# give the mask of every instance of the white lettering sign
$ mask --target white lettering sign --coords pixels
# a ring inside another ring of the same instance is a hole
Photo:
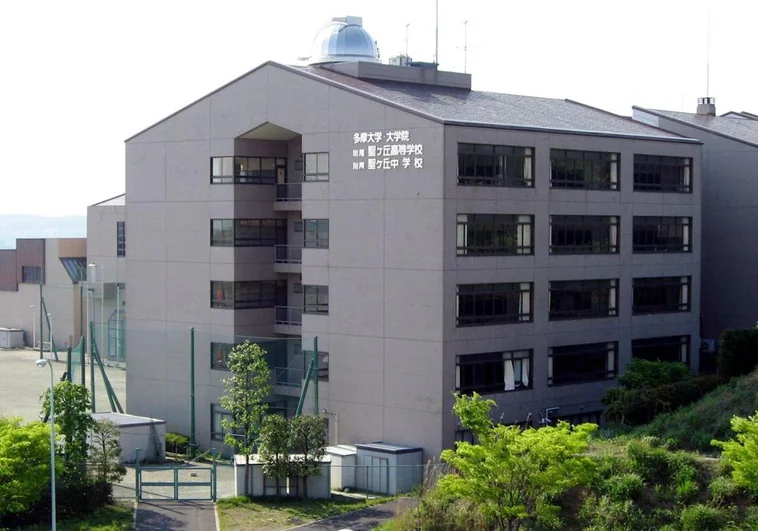
[[[423,169],[423,144],[417,143],[411,143],[410,134],[408,130],[390,130],[388,131],[381,131],[359,132],[353,133],[353,170],[357,171],[368,170],[418,169]],[[366,144],[365,148],[361,144]]]

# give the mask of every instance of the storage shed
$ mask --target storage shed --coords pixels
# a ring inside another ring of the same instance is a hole
[[[419,447],[411,447],[383,442],[372,442],[374,443],[356,444],[356,489],[383,494],[395,495],[413,490],[423,480],[423,450]]]
[[[355,488],[355,482],[356,456],[357,450],[355,446],[351,445],[337,445],[325,447],[326,455],[331,455],[331,490],[343,490],[347,488],[351,489]]]
[[[0,328],[0,348],[9,349],[20,348],[24,346],[24,333],[22,329],[14,328]]]
[[[264,477],[263,464],[258,455],[250,455],[249,464],[250,468],[249,479],[250,487],[249,494],[254,497],[273,496],[277,494],[277,483],[275,478]],[[330,481],[331,455],[324,455],[321,461],[321,475],[307,478],[308,499],[327,499],[331,498]],[[245,494],[245,470],[246,460],[244,455],[234,455],[234,467],[235,489],[236,495],[241,496]],[[279,482],[279,495],[297,497],[303,490],[303,481],[299,478],[292,478],[288,479],[282,478]],[[289,459],[296,459],[297,455],[292,455]]]
[[[91,414],[94,420],[108,420],[117,424],[119,431],[119,442],[122,449],[120,463],[135,463],[136,448],[140,448],[140,461],[160,462],[165,459],[165,445],[166,421],[162,420],[119,413],[104,412]]]

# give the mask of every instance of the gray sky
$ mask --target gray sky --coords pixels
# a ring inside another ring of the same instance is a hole
[[[405,26],[409,23],[409,54],[416,60],[432,60],[434,51],[434,0],[218,0],[203,2],[187,0],[1,0],[0,7],[0,143],[4,161],[0,173],[0,214],[84,214],[88,205],[124,192],[124,139],[268,59],[289,63],[308,53],[317,29],[332,16],[362,15],[365,27],[378,42],[383,60],[405,50]],[[758,3],[753,0],[642,0],[632,1],[560,0],[440,0],[440,68],[463,71],[464,20],[468,20],[468,67],[475,89],[577,100],[621,114],[630,114],[632,105],[691,111],[706,90],[707,22],[710,11],[710,93],[717,98],[718,113],[742,109],[758,113],[758,70],[755,66]]]

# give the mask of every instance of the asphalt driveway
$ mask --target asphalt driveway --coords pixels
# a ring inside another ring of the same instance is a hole
[[[135,526],[135,531],[163,531],[172,530],[195,531],[216,531],[215,506],[213,502],[170,501],[153,501],[147,502],[143,501],[138,503],[136,511]]]

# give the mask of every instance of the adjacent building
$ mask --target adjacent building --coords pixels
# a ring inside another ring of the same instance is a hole
[[[758,221],[758,182],[756,170],[758,166],[758,116],[748,112],[729,112],[718,117],[714,98],[701,98],[695,113],[656,110],[634,107],[634,120],[702,141],[702,307],[704,350],[712,352],[721,333],[727,328],[751,328],[758,322],[758,285],[752,265],[758,261],[758,236],[755,231]]]
[[[468,74],[441,71],[429,64],[388,65],[379,63],[375,45],[356,18],[333,19],[316,45],[313,64],[302,68],[267,62],[126,140],[126,196],[90,208],[88,224],[91,262],[99,264],[104,284],[115,284],[128,304],[125,338],[128,413],[167,419],[168,430],[189,433],[192,423],[190,328],[195,336],[194,409],[198,444],[204,447],[221,444],[223,410],[218,406],[227,351],[244,337],[283,341],[275,364],[285,372],[303,365],[303,349],[319,340],[319,411],[328,419],[331,443],[387,442],[423,447],[428,457],[466,436],[451,413],[454,392],[478,392],[497,400],[499,421],[510,424],[543,417],[599,421],[602,396],[633,356],[682,361],[698,368],[701,232],[701,141],[570,101],[474,91]],[[292,414],[300,393],[301,377],[276,381],[274,403]]]

